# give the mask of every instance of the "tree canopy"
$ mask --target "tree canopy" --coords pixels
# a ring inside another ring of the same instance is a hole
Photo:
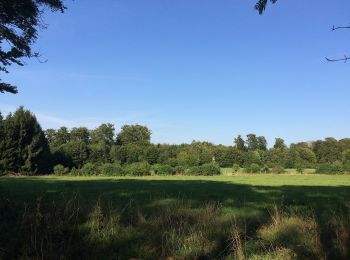
[[[32,50],[32,46],[38,36],[38,29],[46,27],[42,19],[42,15],[46,8],[54,12],[59,11],[64,13],[65,7],[62,0],[0,0],[0,72],[8,73],[8,67],[14,64],[21,66],[25,65],[24,64],[23,58],[39,57],[39,53]],[[2,93],[6,92],[17,93],[17,87],[4,82],[0,78],[0,92]]]

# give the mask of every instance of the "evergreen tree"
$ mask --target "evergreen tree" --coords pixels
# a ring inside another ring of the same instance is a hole
[[[51,169],[51,157],[47,141],[43,132],[35,116],[30,111],[26,110],[21,106],[14,114],[9,114],[4,123],[4,130],[2,146],[2,163],[4,170],[9,171],[26,174],[39,174],[48,173]]]

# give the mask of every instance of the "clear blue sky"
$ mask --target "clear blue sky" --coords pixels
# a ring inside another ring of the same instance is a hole
[[[283,137],[288,143],[304,140],[313,140],[331,136],[338,138],[350,137],[350,64],[325,62],[325,56],[340,57],[349,53],[350,30],[330,32],[332,25],[347,25],[350,20],[350,4],[348,0],[330,1],[308,0],[279,0],[277,4],[269,7],[264,16],[259,16],[253,8],[255,0],[178,0],[174,1],[164,0],[77,0],[67,2],[68,9],[65,14],[46,14],[45,20],[49,27],[41,32],[35,47],[49,61],[43,64],[35,60],[28,61],[25,67],[11,67],[9,72],[3,79],[19,86],[19,95],[0,95],[0,111],[7,113],[22,105],[34,112],[44,128],[66,126],[70,127],[83,125],[91,128],[105,122],[114,123],[118,129],[123,124],[137,123],[146,125],[153,131],[152,142],[180,143],[194,140],[206,140],[216,143],[231,144],[235,135],[253,133],[266,136],[271,145],[275,137]]]

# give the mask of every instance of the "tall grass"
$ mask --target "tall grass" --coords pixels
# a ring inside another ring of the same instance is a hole
[[[136,201],[130,200],[123,208],[114,208],[113,204],[100,198],[82,206],[78,194],[59,203],[43,204],[41,198],[36,199],[35,203],[20,205],[0,196],[0,259],[70,259],[74,258],[95,259],[127,259],[131,258],[146,259],[299,259],[349,259],[350,231],[350,210],[346,216],[334,216],[328,221],[326,226],[321,226],[312,212],[296,212],[276,206],[269,210],[270,216],[265,219],[250,220],[229,215],[223,211],[221,205],[215,202],[208,202],[196,209],[192,209],[191,202],[179,199],[175,204],[158,206],[151,209],[143,208]],[[328,243],[321,238],[326,236]]]

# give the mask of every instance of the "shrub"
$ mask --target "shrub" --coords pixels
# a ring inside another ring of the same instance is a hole
[[[304,171],[303,167],[298,167],[297,166],[296,171],[301,174],[305,172]]]
[[[240,165],[236,164],[235,163],[232,167],[233,174],[234,173],[238,173],[240,169]]]
[[[126,175],[135,176],[141,176],[150,175],[151,173],[151,166],[146,162],[138,162],[127,165],[125,168],[125,173]]]
[[[80,176],[81,174],[79,170],[77,168],[73,167],[70,171],[69,174],[71,176]]]
[[[193,166],[189,168],[188,168],[185,173],[187,174],[185,175],[201,175],[201,170],[200,166]]]
[[[99,173],[99,168],[96,164],[90,163],[86,163],[80,170],[81,175],[86,176],[99,175],[100,171]]]
[[[220,175],[220,167],[217,165],[213,163],[207,163],[209,164],[204,164],[200,166],[194,166],[188,169],[187,174],[190,175],[200,175],[209,176],[216,175]]]
[[[316,173],[327,174],[339,174],[343,172],[343,169],[341,164],[337,163],[332,163],[334,164],[322,164],[316,169]]]
[[[213,175],[220,175],[220,168],[217,164],[211,163],[206,163],[208,164],[204,164],[200,166],[201,174],[202,175],[212,176]]]
[[[285,172],[285,171],[284,167],[280,166],[281,165],[276,165],[276,166],[272,168],[272,172],[276,174],[281,174]]]
[[[185,174],[186,169],[184,168],[186,167],[180,166],[176,166],[174,169],[175,173],[178,174]]]
[[[69,172],[69,168],[65,168],[63,165],[59,164],[55,166],[54,167],[53,169],[54,175],[60,176],[67,175]]]
[[[270,170],[268,166],[266,165],[264,165],[261,170],[263,173],[270,173]]]
[[[175,173],[175,170],[172,166],[168,165],[164,165],[156,164],[158,165],[154,165],[153,169],[155,174],[164,175],[171,175]]]
[[[257,163],[252,163],[248,168],[247,166],[246,171],[249,173],[259,173],[260,171],[260,167]]]
[[[115,163],[113,164],[109,163],[105,163],[100,166],[99,169],[100,174],[108,176],[122,176],[123,174],[123,169],[120,163]]]

